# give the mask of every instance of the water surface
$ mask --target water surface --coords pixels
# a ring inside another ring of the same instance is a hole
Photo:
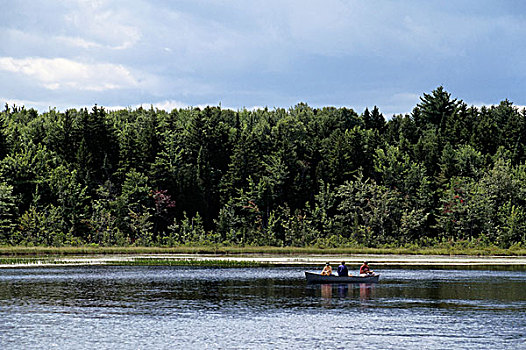
[[[380,284],[306,285],[303,273],[308,267],[280,267],[245,269],[173,267],[95,267],[16,268],[0,270],[0,349],[7,349],[169,349],[236,348],[261,349],[350,348],[354,347],[388,349],[526,349],[526,272],[522,269],[478,270],[381,268]]]

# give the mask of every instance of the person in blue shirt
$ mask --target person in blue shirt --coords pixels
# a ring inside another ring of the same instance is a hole
[[[344,276],[348,276],[348,269],[345,265],[345,262],[342,261],[337,270],[338,274],[338,276],[342,277]]]

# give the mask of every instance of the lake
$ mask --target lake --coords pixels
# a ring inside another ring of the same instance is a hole
[[[59,266],[46,268],[16,268],[0,269],[0,349],[287,349],[336,349],[340,348],[389,349],[526,349],[526,270],[522,267],[493,269],[486,268],[468,269],[373,267],[381,275],[379,284],[307,285],[304,276],[305,267],[271,267],[247,269],[231,268],[82,266],[70,267]]]

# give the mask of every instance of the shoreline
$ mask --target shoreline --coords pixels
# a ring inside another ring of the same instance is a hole
[[[319,254],[309,254],[290,256],[286,256],[275,254],[253,254],[241,255],[205,254],[148,254],[106,255],[87,255],[72,257],[53,257],[19,258],[5,258],[0,264],[0,268],[35,267],[68,266],[117,265],[141,261],[176,262],[180,261],[191,267],[193,261],[197,265],[204,262],[212,264],[215,262],[220,263],[230,262],[234,264],[252,263],[270,266],[323,266],[327,261],[336,266],[343,260],[349,265],[361,264],[365,260],[375,266],[429,266],[526,266],[526,256],[480,256],[452,255],[448,256],[442,255],[409,255],[403,254],[399,255],[387,254],[335,254],[331,255]],[[147,265],[156,265],[154,262]]]
[[[56,247],[50,246],[0,246],[0,257],[31,257],[70,256],[75,257],[101,255],[128,255],[167,254],[178,255],[182,254],[201,255],[218,255],[229,256],[237,255],[241,256],[248,255],[309,256],[317,255],[326,256],[365,255],[390,255],[399,256],[403,255],[412,256],[475,256],[488,257],[495,256],[526,257],[526,247],[517,246],[506,249],[493,246],[471,246],[460,243],[456,243],[449,245],[441,245],[426,247],[379,247],[375,248],[363,247],[348,247],[332,248],[308,247],[245,246],[201,245],[184,245],[173,247],[118,246],[103,246],[93,245]]]

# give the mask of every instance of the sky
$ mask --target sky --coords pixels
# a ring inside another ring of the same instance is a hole
[[[430,1],[404,0],[395,1],[275,0],[258,1],[142,0],[110,1],[100,0],[0,0],[0,104],[15,104],[44,111],[54,108],[61,110],[99,105],[109,108],[148,106],[166,110],[209,105],[235,109],[291,107],[302,101],[313,107],[350,107],[359,113],[376,105],[386,117],[410,112],[424,94],[442,86],[454,97],[476,106],[497,104],[506,98],[522,108],[526,104],[526,1],[518,0],[487,1],[481,0]]]

